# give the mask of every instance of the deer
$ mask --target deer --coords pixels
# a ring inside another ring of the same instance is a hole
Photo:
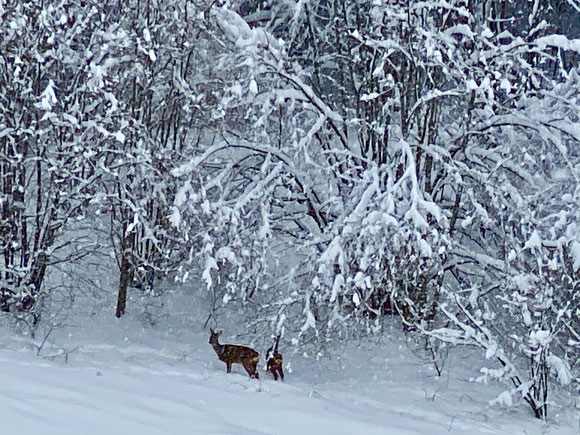
[[[217,355],[219,360],[226,363],[226,372],[231,373],[232,364],[237,363],[242,364],[242,365],[250,377],[250,378],[259,379],[258,373],[256,369],[259,359],[259,353],[249,347],[240,345],[226,344],[220,344],[218,340],[223,331],[217,331],[217,332],[210,328],[210,336],[209,343],[213,348]]]
[[[284,380],[284,373],[282,368],[283,360],[282,355],[278,351],[278,347],[280,336],[281,335],[277,335],[275,342],[266,352],[266,370],[270,372],[273,376],[274,380],[278,380],[278,374],[283,382]]]

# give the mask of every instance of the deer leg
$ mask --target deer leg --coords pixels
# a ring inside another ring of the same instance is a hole
[[[252,377],[253,373],[251,366],[251,365],[245,362],[242,363],[242,364],[244,368],[250,377]]]
[[[284,381],[284,374],[282,368],[283,367],[279,367],[279,372],[281,380]]]
[[[250,377],[250,378],[254,378],[258,379],[260,377],[259,376],[256,370],[256,363],[243,363],[244,367]]]
[[[226,369],[227,373],[231,373],[231,370],[232,364],[228,362],[226,362]]]

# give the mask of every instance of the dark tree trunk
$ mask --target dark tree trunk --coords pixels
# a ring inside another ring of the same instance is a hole
[[[127,225],[125,221],[123,224],[123,235],[120,265],[120,275],[118,297],[116,311],[116,317],[120,318],[125,313],[127,297],[127,290],[133,278],[133,269],[130,257],[134,248],[134,239],[135,235],[133,231],[127,234]]]

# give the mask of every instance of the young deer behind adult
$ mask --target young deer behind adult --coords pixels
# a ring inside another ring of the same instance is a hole
[[[239,345],[227,344],[220,344],[218,341],[219,337],[222,333],[222,331],[215,332],[214,330],[210,328],[210,336],[209,343],[213,348],[220,361],[226,362],[226,369],[227,373],[231,372],[232,364],[237,363],[242,364],[244,368],[251,378],[260,378],[256,369],[259,359],[259,353],[249,347]]]
[[[284,379],[284,373],[282,368],[283,362],[282,355],[278,351],[278,346],[280,338],[280,335],[278,335],[275,340],[274,345],[267,350],[266,355],[266,370],[270,372],[273,376],[275,380],[278,380],[278,374],[283,382]]]

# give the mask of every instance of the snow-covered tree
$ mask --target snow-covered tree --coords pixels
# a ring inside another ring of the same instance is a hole
[[[443,339],[473,343],[474,324],[486,331],[477,341],[489,357],[500,353],[501,373],[530,404],[538,417],[545,417],[546,374],[550,369],[564,384],[573,378],[567,375],[577,353],[575,315],[577,292],[577,232],[575,228],[578,189],[577,74],[570,59],[577,57],[578,42],[553,31],[553,18],[575,11],[559,1],[556,9],[533,4],[458,1],[447,4],[420,2],[243,2],[238,6],[251,26],[226,7],[214,9],[214,20],[227,49],[219,63],[227,73],[221,104],[230,124],[223,129],[223,140],[194,161],[189,170],[211,156],[213,166],[222,170],[198,177],[204,195],[213,190],[218,195],[202,197],[208,214],[228,216],[225,227],[231,236],[205,239],[213,253],[229,245],[227,259],[235,246],[250,254],[256,235],[271,234],[260,242],[260,270],[241,274],[252,261],[238,261],[227,283],[244,276],[261,283],[265,321],[278,329],[280,317],[302,338],[312,332],[322,338],[351,331],[354,318],[379,321],[376,316],[396,308],[407,325]],[[289,246],[300,266],[285,274],[266,272],[268,264],[282,265]],[[222,269],[212,255],[205,260],[205,278]],[[240,174],[232,190],[229,168]],[[515,315],[525,305],[533,316]],[[567,343],[558,351],[548,343]],[[438,328],[446,322],[457,328]]]
[[[2,10],[0,60],[1,85],[0,126],[2,205],[2,279],[1,302],[3,310],[29,311],[34,309],[44,292],[44,279],[51,264],[62,262],[73,262],[87,253],[86,244],[78,236],[62,237],[70,223],[84,218],[87,205],[97,190],[102,173],[98,170],[99,143],[95,141],[93,132],[101,128],[102,134],[114,136],[115,132],[111,126],[96,126],[91,111],[98,110],[99,102],[94,102],[89,88],[90,76],[86,61],[87,53],[85,49],[96,29],[92,16],[95,12],[89,8],[84,9],[71,5],[28,1],[5,4]]]

